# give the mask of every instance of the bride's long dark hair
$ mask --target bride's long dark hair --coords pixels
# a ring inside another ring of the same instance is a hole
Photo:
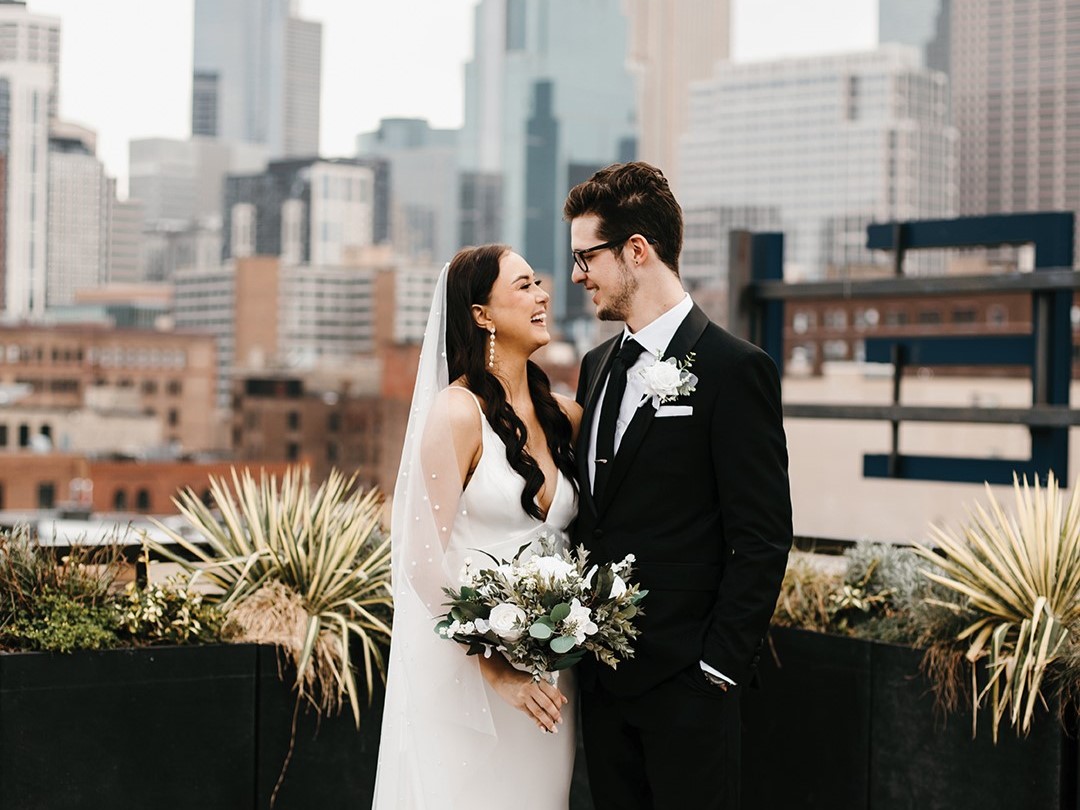
[[[487,420],[505,445],[508,464],[526,480],[520,503],[526,513],[539,520],[545,518],[536,499],[545,481],[542,470],[526,449],[527,432],[524,424],[508,402],[503,384],[487,367],[488,332],[476,324],[472,314],[472,305],[486,305],[499,273],[500,258],[511,250],[507,245],[494,244],[461,249],[450,262],[447,278],[447,360],[450,381],[464,378],[469,389],[481,399]],[[557,468],[577,487],[572,441],[572,425],[552,395],[548,376],[531,359],[527,364],[528,387],[538,420]]]

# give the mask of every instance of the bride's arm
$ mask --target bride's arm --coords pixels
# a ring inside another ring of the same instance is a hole
[[[561,409],[571,422],[573,442],[577,443],[578,434],[583,411],[581,406],[573,399],[556,393],[554,396]]]
[[[538,682],[530,675],[513,668],[501,654],[494,654],[489,657],[478,656],[481,671],[485,679],[504,701],[531,717],[543,731],[558,734],[558,726],[562,721],[560,708],[569,701],[556,687],[542,680]]]

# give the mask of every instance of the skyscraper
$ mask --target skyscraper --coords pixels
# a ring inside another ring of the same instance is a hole
[[[384,158],[389,164],[392,207],[391,217],[392,242],[400,255],[441,263],[447,261],[463,243],[459,241],[460,181],[457,150],[459,130],[433,129],[425,119],[394,118],[381,120],[377,130],[357,137],[357,155]]]
[[[48,170],[46,307],[50,308],[73,304],[77,290],[96,287],[103,283],[107,274],[109,222],[112,187],[105,174],[104,167],[95,154],[96,137],[93,132],[71,124],[54,122],[49,141]]]
[[[874,261],[865,247],[865,226],[873,221],[947,217],[955,214],[954,162],[956,133],[947,123],[946,76],[923,67],[917,49],[893,44],[871,52],[817,56],[740,64],[718,63],[712,78],[694,84],[691,96],[689,129],[683,139],[682,205],[688,210],[709,207],[752,207],[773,218],[777,212],[785,237],[785,268],[792,277],[821,278],[829,269]],[[908,265],[914,270],[932,270],[930,259],[912,255]]]
[[[502,239],[528,257],[537,272],[555,275],[555,316],[563,318],[570,295],[568,233],[560,214],[573,165],[604,165],[634,153],[637,135],[635,86],[626,64],[628,21],[621,0],[481,0],[475,8],[474,56],[465,71],[465,119],[461,137],[461,166],[470,191],[478,188],[472,180],[501,176]]]
[[[295,13],[295,0],[195,0],[192,134],[267,145],[272,157],[310,157],[318,154],[321,75],[321,23],[300,20]]]
[[[947,63],[940,62],[940,57],[935,49],[939,43],[944,44],[947,52],[947,30],[942,29],[943,24],[947,25],[948,0],[878,0],[878,44],[904,44],[918,48],[922,52],[926,66],[948,72]]]
[[[984,0],[951,0],[951,74],[954,121],[960,133],[960,209],[966,214],[1052,210],[1080,210],[1080,4],[1074,0],[1031,0],[1025,3]]]
[[[639,157],[661,168],[677,192],[679,175],[678,158],[679,139],[685,130],[690,82],[710,77],[716,62],[730,57],[731,0],[628,0],[631,37],[628,58],[636,70],[638,82],[638,117],[640,124]]]
[[[47,184],[49,115],[56,109],[60,22],[56,18],[29,13],[22,2],[0,2],[0,154],[5,155],[4,248],[3,310],[10,316],[23,318],[42,315],[46,304]]]

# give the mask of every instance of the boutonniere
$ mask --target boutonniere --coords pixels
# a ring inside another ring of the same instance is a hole
[[[654,361],[648,366],[640,370],[639,373],[646,386],[639,407],[648,400],[652,400],[654,408],[659,409],[660,405],[687,395],[694,391],[698,378],[689,371],[696,357],[692,351],[680,362],[673,357],[662,360],[660,352],[656,352]]]

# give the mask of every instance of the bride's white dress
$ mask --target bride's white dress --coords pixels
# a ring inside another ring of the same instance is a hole
[[[452,810],[457,807],[472,810],[566,810],[575,750],[576,690],[573,671],[561,671],[557,686],[570,701],[563,709],[559,734],[544,734],[530,717],[507,704],[481,677],[477,658],[466,656],[464,647],[437,637],[433,612],[420,605],[414,594],[396,589],[394,629],[374,807],[380,810]],[[561,537],[576,515],[577,501],[572,483],[560,473],[545,521],[526,515],[520,501],[525,482],[506,461],[506,447],[481,413],[483,454],[462,495],[446,552],[445,571],[458,573],[468,556],[478,568],[489,561],[481,552],[509,561],[523,545],[543,532]]]

